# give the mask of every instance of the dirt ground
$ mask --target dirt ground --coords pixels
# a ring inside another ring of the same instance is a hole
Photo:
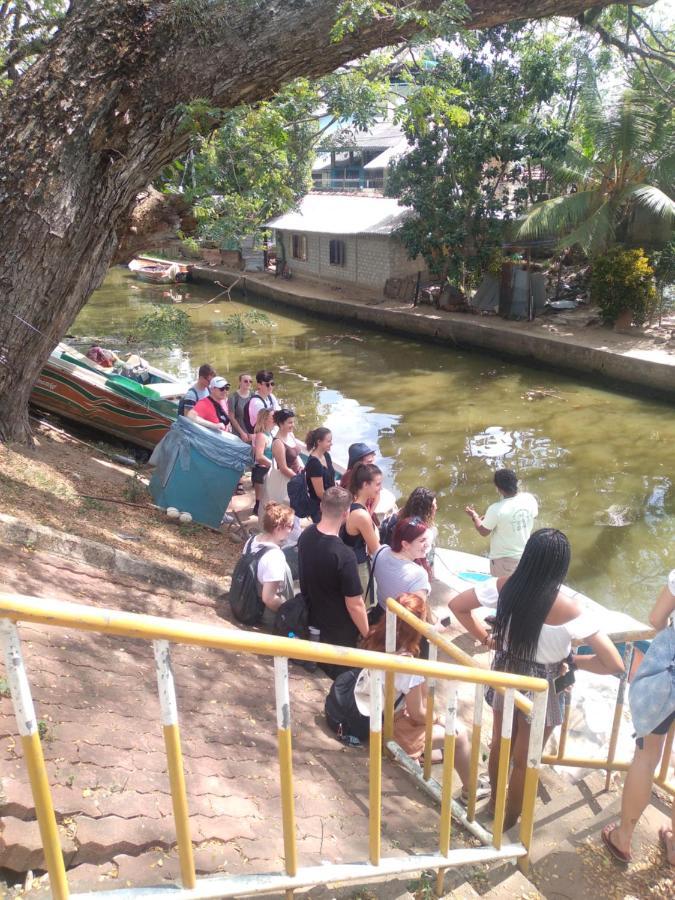
[[[242,548],[224,534],[194,524],[174,525],[163,512],[154,507],[146,485],[151,471],[147,465],[136,467],[120,463],[115,456],[130,456],[130,450],[121,445],[113,446],[87,434],[86,438],[78,436],[56,418],[50,418],[48,425],[42,413],[39,420],[34,420],[35,447],[0,444],[0,512],[16,517],[25,522],[42,525],[102,543],[158,563],[179,568],[195,576],[210,578],[229,575]],[[247,497],[237,498],[239,508],[249,506]]]

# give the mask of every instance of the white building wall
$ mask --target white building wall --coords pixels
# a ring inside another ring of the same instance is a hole
[[[344,280],[354,282],[358,279],[356,266],[357,258],[356,237],[352,236],[323,234],[320,237],[320,275],[328,280]],[[330,240],[342,240],[345,245],[345,266],[330,265]]]
[[[293,234],[302,234],[299,232],[294,232],[283,230],[277,230],[277,236],[281,237],[285,251],[287,262],[292,271],[297,271],[298,274],[305,274],[318,276],[320,273],[320,236],[312,233],[305,233],[307,244],[307,259],[304,261],[294,258],[292,254],[292,238]]]
[[[390,256],[390,277],[395,277],[400,278],[415,275],[421,270],[424,279],[427,269],[423,256],[419,255],[414,259],[410,258],[403,244],[398,239],[392,239],[389,246]]]
[[[389,245],[392,239],[387,236],[372,236],[358,235],[357,239],[357,272],[356,279],[358,283],[383,291],[386,280],[390,277],[390,250]]]
[[[277,234],[283,241],[289,266],[296,274],[319,277],[327,281],[357,283],[383,292],[387,278],[414,275],[420,270],[425,271],[423,259],[410,260],[403,245],[394,238],[382,235],[340,235],[305,233],[307,241],[307,261],[292,258],[292,235],[301,233],[278,229]],[[345,242],[345,266],[330,265],[330,242],[333,238]]]

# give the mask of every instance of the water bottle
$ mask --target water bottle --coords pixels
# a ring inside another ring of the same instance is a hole
[[[291,660],[296,662],[303,667],[309,672],[315,672],[317,669],[317,665],[314,661],[295,660]],[[292,630],[288,634],[288,639],[298,639],[296,634]]]

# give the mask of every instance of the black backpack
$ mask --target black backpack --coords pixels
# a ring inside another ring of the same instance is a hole
[[[359,711],[354,695],[354,690],[361,670],[357,668],[342,672],[334,681],[325,701],[325,713],[327,722],[330,728],[341,738],[349,736],[354,737],[361,741],[368,741],[370,729],[370,718]]]
[[[380,525],[379,531],[380,543],[390,546],[395,528],[399,517],[398,513],[392,513],[384,519]]]
[[[265,607],[259,595],[257,575],[258,564],[263,555],[271,548],[266,545],[253,552],[250,549],[253,538],[245,545],[242,555],[236,564],[232,575],[229,596],[230,607],[235,618],[243,624],[252,625],[261,622]]]
[[[197,391],[194,387],[190,387],[184,396],[179,400],[178,407],[177,416],[185,416],[185,402],[189,395],[194,395],[195,403],[198,402],[199,398]],[[194,408],[194,403],[193,403],[191,408]]]
[[[255,424],[251,426],[249,411],[250,403],[254,398],[262,400],[264,408],[272,409],[272,404],[268,404],[265,399],[257,393],[253,393],[246,401],[243,408],[243,413],[244,427],[250,435],[254,433]]]
[[[303,471],[293,476],[287,483],[287,491],[289,499],[289,504],[298,518],[302,519],[308,517],[312,511],[312,505],[308,490],[306,473]]]
[[[308,631],[308,602],[302,593],[298,594],[284,602],[277,611],[275,622],[275,632],[282,636],[288,636],[292,634],[297,638],[305,639]]]

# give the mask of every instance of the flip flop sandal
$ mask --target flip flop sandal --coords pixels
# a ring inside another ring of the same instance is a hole
[[[606,848],[612,857],[618,862],[624,865],[629,865],[632,861],[632,855],[629,853],[624,853],[615,846],[611,839],[611,835],[617,827],[616,823],[612,823],[605,826],[601,832],[601,838]]]

